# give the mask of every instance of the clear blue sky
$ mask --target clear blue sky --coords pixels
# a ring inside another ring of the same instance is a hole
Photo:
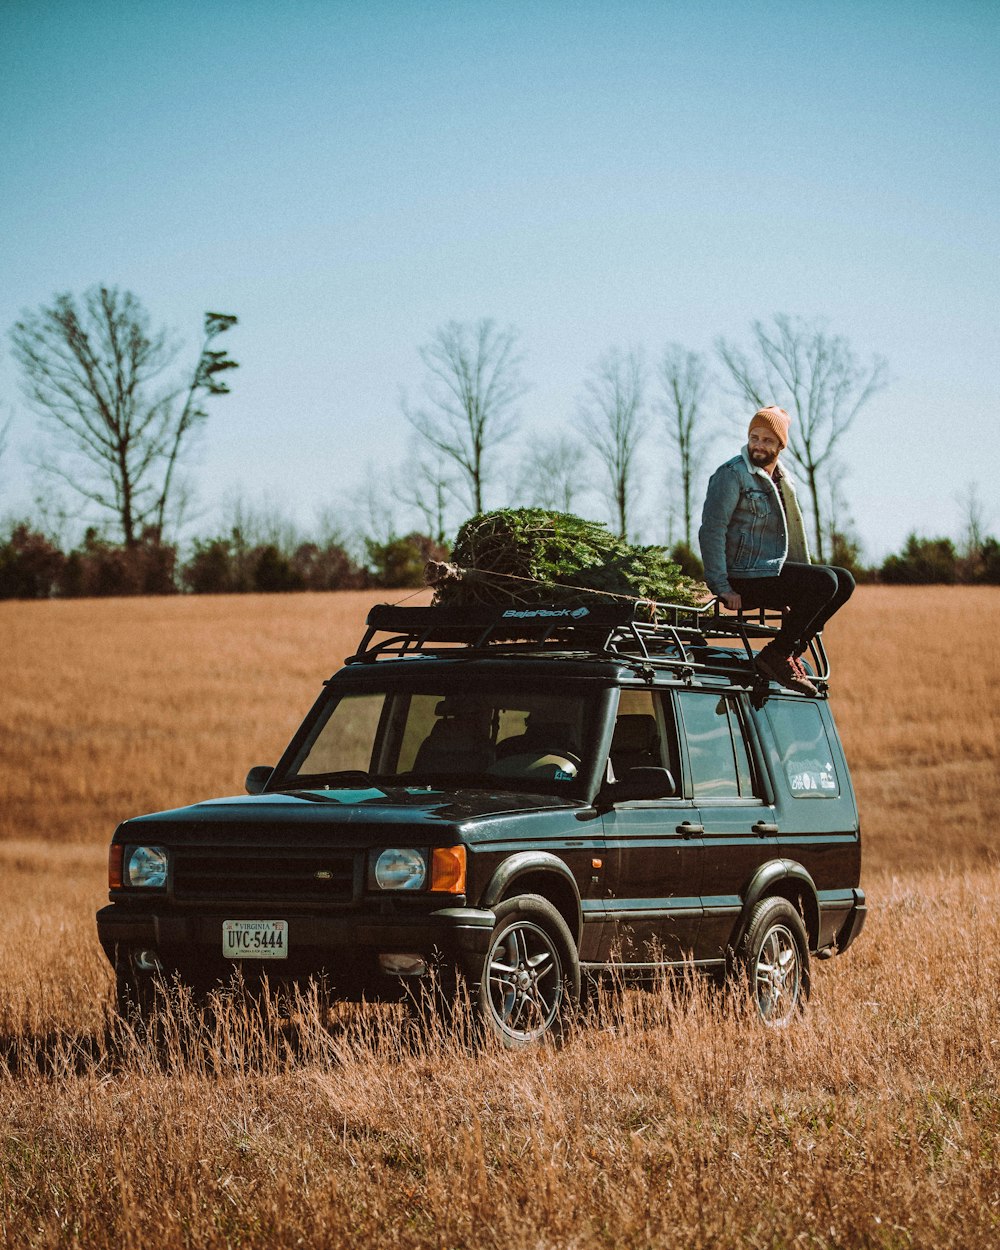
[[[959,494],[977,480],[993,532],[1000,530],[1000,6],[993,0],[772,2],[346,2],[0,0],[0,329],[60,292],[104,282],[134,290],[157,321],[178,329],[193,353],[204,309],[234,312],[241,322],[225,343],[241,363],[231,396],[216,402],[191,473],[210,529],[226,496],[268,501],[308,526],[322,507],[349,514],[363,492],[369,464],[380,479],[404,459],[408,434],[398,396],[417,392],[422,372],[417,349],[442,322],[490,316],[519,328],[526,355],[522,446],[571,428],[586,370],[609,345],[642,345],[653,360],[667,340],[708,351],[717,335],[741,339],[752,319],[780,312],[823,318],[861,354],[887,356],[893,383],[867,408],[846,446],[848,503],[869,557],[897,548],[908,530],[959,535]],[[6,336],[0,348],[0,414],[14,415],[10,447],[0,466],[0,512],[29,508],[32,473],[19,457],[32,432]],[[665,450],[651,440],[644,456],[646,537],[661,539]],[[742,406],[720,392],[712,410],[720,427],[743,417]],[[707,470],[736,450],[738,433],[717,442]],[[579,510],[605,516],[596,494]],[[488,502],[507,502],[499,480]]]

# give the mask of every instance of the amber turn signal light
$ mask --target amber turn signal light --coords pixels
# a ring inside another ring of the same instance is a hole
[[[109,850],[108,871],[108,881],[110,889],[120,889],[123,885],[123,869],[124,845],[112,845]]]
[[[430,891],[457,894],[464,894],[466,886],[466,850],[463,845],[446,848],[433,848],[431,859],[431,872]]]

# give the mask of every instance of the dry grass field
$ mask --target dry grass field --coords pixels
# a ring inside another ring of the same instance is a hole
[[[557,1049],[512,1057],[453,1034],[412,1035],[393,1013],[365,1010],[331,1020],[305,1001],[289,1020],[260,1022],[236,1007],[183,1046],[171,1029],[157,1047],[111,1026],[109,974],[97,945],[92,914],[104,902],[105,846],[118,818],[240,788],[248,765],[273,761],[326,676],[356,642],[371,595],[0,604],[4,683],[0,723],[0,1244],[13,1247],[621,1247],[968,1247],[1000,1244],[1000,875],[995,834],[1000,824],[1000,651],[996,646],[1000,590],[864,588],[827,633],[835,672],[832,701],[854,772],[865,836],[864,883],[873,908],[864,936],[843,958],[817,967],[810,1012],[794,1029],[769,1033],[701,984],[621,998]]]

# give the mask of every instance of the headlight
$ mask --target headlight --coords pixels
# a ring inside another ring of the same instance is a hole
[[[124,868],[124,883],[132,887],[155,888],[162,888],[166,885],[168,860],[166,848],[152,846],[138,846],[126,848]]]
[[[375,862],[373,874],[375,883],[381,890],[419,890],[425,885],[427,874],[427,852],[423,850],[402,848],[389,848],[382,851]]]

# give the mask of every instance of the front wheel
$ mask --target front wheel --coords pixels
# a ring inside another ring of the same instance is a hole
[[[802,918],[788,900],[780,897],[762,899],[753,910],[740,949],[740,963],[757,1012],[766,1024],[779,1027],[787,1024],[802,1011],[809,994],[810,982],[808,939]]]
[[[548,1037],[558,1039],[567,1016],[580,998],[580,967],[575,943],[563,918],[547,900],[537,895],[523,895],[505,901],[495,909],[496,921],[484,963],[478,998],[481,1016],[487,1028],[509,1049],[534,1045]]]

